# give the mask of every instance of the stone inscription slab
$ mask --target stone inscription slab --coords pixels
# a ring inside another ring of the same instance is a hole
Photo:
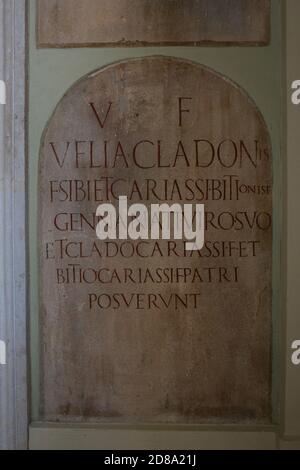
[[[207,44],[268,44],[270,37],[270,0],[264,0],[38,0],[38,43],[40,47],[59,47],[113,45],[117,46],[168,45],[188,44],[192,45]]]
[[[40,233],[41,355],[42,419],[53,421],[167,422],[190,423],[209,421],[240,422],[245,421],[266,422],[270,419],[272,207],[271,147],[266,126],[260,113],[246,93],[229,80],[206,68],[187,61],[163,57],[151,57],[117,63],[89,75],[73,86],[59,103],[44,133],[40,156],[39,221]],[[101,240],[96,237],[98,204],[112,202],[117,208],[119,196],[128,196],[128,203],[205,204],[205,245],[201,251],[186,251],[184,240]]]

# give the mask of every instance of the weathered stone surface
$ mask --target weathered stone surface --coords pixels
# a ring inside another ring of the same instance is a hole
[[[123,62],[104,68],[82,79],[69,90],[58,105],[44,133],[40,159],[40,192],[41,356],[42,417],[47,420],[92,420],[126,422],[199,422],[207,420],[267,422],[270,417],[272,204],[271,147],[266,126],[261,115],[247,94],[229,80],[204,67],[187,61],[163,57],[152,57]],[[205,247],[199,252],[184,252],[184,242],[180,240],[148,241],[101,241],[96,238],[94,214],[100,202],[112,201],[116,206],[120,195],[127,195],[130,203],[204,203],[206,214]]]
[[[60,47],[106,45],[115,45],[119,46],[156,44],[160,45],[185,44],[265,44],[269,42],[270,32],[270,0],[264,0],[87,0],[38,0],[38,44],[42,47]]]

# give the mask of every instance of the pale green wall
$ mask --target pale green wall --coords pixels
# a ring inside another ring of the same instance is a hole
[[[280,250],[281,228],[281,195],[282,191],[281,178],[282,170],[280,150],[281,140],[281,89],[280,0],[272,0],[272,44],[268,47],[230,47],[224,48],[208,47],[112,48],[60,49],[37,49],[35,41],[35,0],[30,0],[30,44],[29,77],[30,89],[29,100],[29,214],[30,266],[30,324],[32,391],[32,420],[38,420],[38,392],[39,388],[38,365],[39,352],[38,331],[38,289],[37,208],[38,194],[37,187],[39,148],[42,132],[56,105],[67,89],[78,79],[92,70],[122,59],[157,54],[186,58],[206,65],[228,76],[244,88],[253,98],[265,117],[271,136],[273,147],[274,189],[274,336],[274,402],[277,402],[277,385],[280,381],[278,367],[278,330],[280,310]]]

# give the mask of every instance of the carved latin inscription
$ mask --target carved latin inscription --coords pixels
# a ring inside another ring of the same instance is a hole
[[[241,421],[266,422],[270,419],[272,212],[272,155],[268,132],[262,116],[248,95],[231,81],[204,67],[184,60],[162,57],[151,57],[123,62],[102,69],[82,79],[69,90],[59,103],[44,133],[40,158],[40,198],[41,354],[42,415],[44,419],[59,421],[93,420],[116,422],[162,422]],[[99,240],[96,236],[97,206],[108,201],[117,206],[119,196],[127,196],[129,203],[158,204],[205,204],[205,245],[201,251],[187,251],[183,240]]]

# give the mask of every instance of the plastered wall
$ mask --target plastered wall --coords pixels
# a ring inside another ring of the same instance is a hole
[[[282,227],[282,190],[281,177],[282,173],[281,148],[281,43],[281,8],[279,0],[272,0],[272,39],[269,47],[165,47],[131,48],[37,49],[35,32],[36,4],[35,0],[29,0],[30,10],[29,19],[30,27],[29,50],[29,146],[28,159],[29,229],[30,310],[31,387],[32,421],[37,421],[39,417],[39,344],[38,322],[39,312],[38,283],[38,245],[37,240],[38,166],[39,150],[41,135],[56,105],[67,89],[82,76],[93,70],[116,61],[134,57],[158,54],[186,58],[210,67],[234,80],[250,94],[265,117],[271,135],[273,150],[274,194],[274,204],[273,283],[274,287],[273,302],[273,384],[274,422],[278,422],[278,397],[280,386],[279,355],[278,351],[280,346],[279,335],[281,295],[279,287],[281,283],[281,247],[280,243]]]

